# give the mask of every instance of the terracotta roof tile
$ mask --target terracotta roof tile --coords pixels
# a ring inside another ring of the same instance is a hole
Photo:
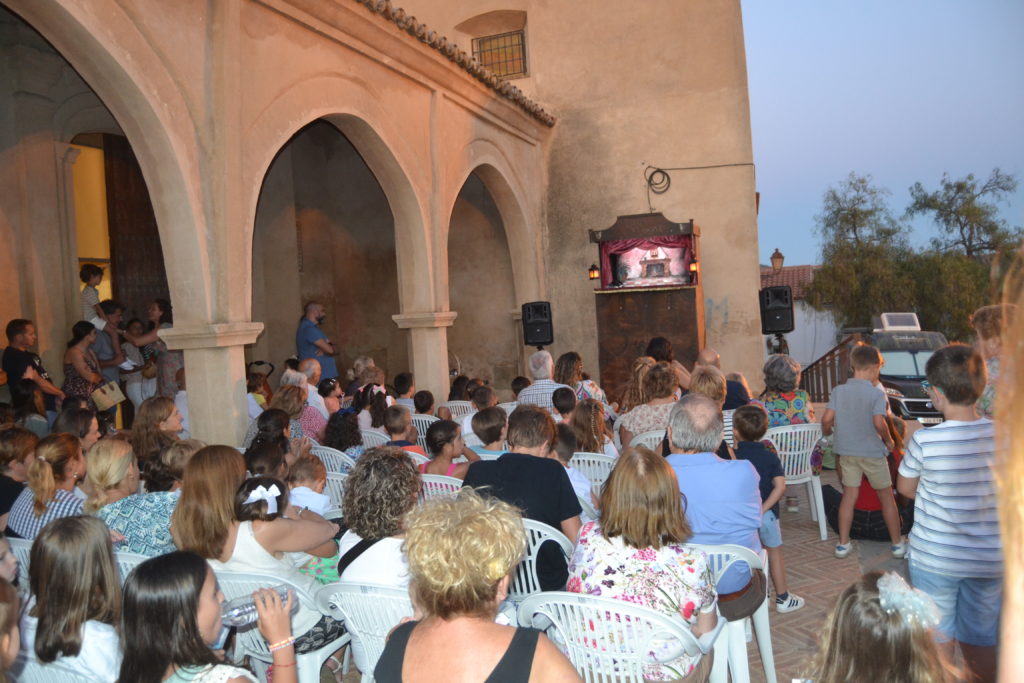
[[[784,266],[777,271],[769,266],[762,266],[760,271],[761,277],[761,288],[776,286],[790,286],[794,300],[805,299],[807,287],[813,282],[815,272],[821,266],[809,265]]]

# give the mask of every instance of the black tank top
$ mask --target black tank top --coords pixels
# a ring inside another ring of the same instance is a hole
[[[516,628],[516,632],[503,656],[484,683],[526,683],[529,679],[534,655],[540,631],[530,628]],[[399,626],[394,630],[385,647],[374,671],[374,678],[379,683],[401,683],[404,658],[407,645],[413,629],[419,622],[413,621]]]

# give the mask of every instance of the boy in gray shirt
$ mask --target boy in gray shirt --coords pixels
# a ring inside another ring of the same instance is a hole
[[[833,449],[840,458],[841,477],[843,494],[838,513],[839,543],[835,549],[835,555],[841,559],[851,553],[850,533],[855,505],[863,476],[878,494],[883,518],[892,542],[891,551],[894,558],[905,557],[906,549],[900,534],[900,521],[892,490],[892,480],[885,455],[895,447],[885,420],[887,404],[886,396],[874,385],[878,381],[882,360],[877,348],[861,344],[851,351],[851,361],[854,371],[854,377],[833,390],[822,420],[822,431],[825,436],[835,433]]]

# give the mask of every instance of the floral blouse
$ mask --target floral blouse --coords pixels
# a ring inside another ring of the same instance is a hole
[[[815,417],[812,403],[806,391],[799,389],[791,392],[768,392],[759,399],[752,401],[763,406],[768,414],[770,428],[795,424],[804,424],[813,422]]]
[[[577,545],[569,564],[567,591],[611,598],[651,608],[670,616],[680,616],[692,626],[696,623],[698,612],[709,612],[714,609],[717,599],[712,576],[705,553],[682,544],[670,544],[656,550],[652,548],[637,549],[626,546],[620,538],[605,539],[598,522],[589,522],[582,527]],[[672,680],[682,678],[694,669],[695,658],[684,655],[672,661],[645,666],[644,677],[650,680]],[[674,644],[669,640],[651,652],[653,656],[660,648],[671,649]]]
[[[673,401],[653,406],[646,404],[636,407],[624,415],[620,424],[620,428],[628,430],[634,436],[648,431],[666,429],[671,411],[674,405]]]

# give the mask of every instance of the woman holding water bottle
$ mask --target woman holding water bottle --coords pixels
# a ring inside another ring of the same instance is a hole
[[[258,681],[249,671],[228,664],[210,647],[219,641],[223,629],[221,610],[224,599],[212,570],[205,560],[195,553],[177,551],[144,561],[134,569],[125,582],[121,625],[125,650],[118,680],[143,683],[167,681],[174,683],[248,683]],[[296,660],[290,623],[290,613],[294,596],[289,593],[284,601],[275,590],[263,589],[252,595],[259,616],[258,629],[268,643],[273,657],[272,672],[274,683],[293,683],[297,681]]]

